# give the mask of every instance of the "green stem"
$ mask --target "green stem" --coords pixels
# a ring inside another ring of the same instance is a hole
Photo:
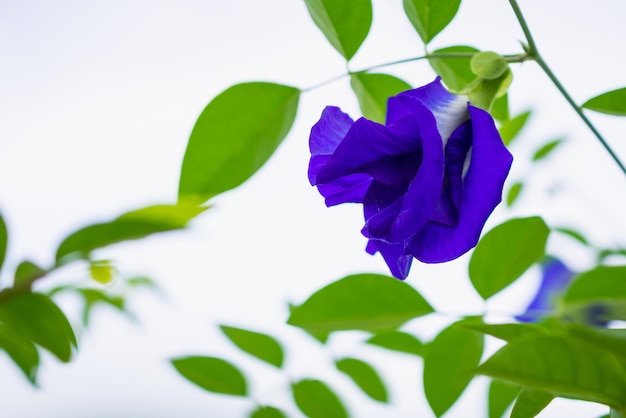
[[[397,60],[368,67],[360,70],[354,71],[349,70],[345,73],[331,78],[322,82],[301,90],[303,92],[313,90],[339,80],[352,74],[363,73],[378,69],[396,65],[428,59],[443,59],[450,58],[454,59],[461,58],[471,58],[476,54],[473,52],[450,52],[448,53],[434,53],[421,56]],[[512,55],[505,55],[503,56],[507,62],[514,63],[519,63],[528,60],[529,56],[526,54],[514,54]]]
[[[610,414],[610,418],[622,418],[626,417],[626,408],[620,409],[616,409],[618,408],[611,407]]]
[[[35,282],[45,277],[54,270],[54,266],[53,268],[44,271],[20,282],[10,287],[5,288],[0,291],[0,302],[2,302],[13,297],[18,294],[28,293],[32,291],[32,287]]]
[[[626,175],[626,168],[617,155],[592,123],[583,112],[582,108],[576,104],[576,103],[546,63],[538,52],[536,45],[528,26],[516,0],[509,0],[510,4],[523,31],[527,42],[526,51],[528,59],[533,59],[540,67],[549,78],[562,95],[603,146],[624,174]]]
[[[306,88],[301,89],[301,92],[305,92],[317,89],[322,87],[326,85],[339,80],[349,75],[349,72],[347,72],[331,78],[319,83]]]
[[[22,280],[18,283],[14,283],[13,286],[4,288],[5,289],[0,290],[0,302],[8,299],[18,294],[33,292],[31,291],[35,283],[45,278],[49,275],[62,267],[69,262],[77,260],[71,258],[64,261],[62,260],[58,261],[51,267]]]
[[[386,67],[427,59],[457,58],[471,58],[476,53],[470,52],[459,52],[457,53],[438,53],[428,54],[421,56],[398,60],[376,65],[360,70],[351,73],[361,73],[370,71]]]

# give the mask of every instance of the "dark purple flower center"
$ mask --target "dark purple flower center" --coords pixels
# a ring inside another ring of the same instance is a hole
[[[431,220],[432,221],[451,228],[455,228],[459,220],[459,210],[461,203],[466,162],[470,155],[472,122],[468,120],[459,126],[452,134],[446,143],[445,152],[445,158],[446,160],[444,178],[442,184],[442,193]]]
[[[415,176],[422,162],[422,151],[420,151],[398,156],[390,156],[375,162],[369,163],[362,167],[359,171],[368,174],[373,177],[376,182],[395,188],[402,188],[405,193],[410,182]]]
[[[392,223],[402,208],[402,202],[410,183],[415,177],[422,163],[423,154],[421,149],[414,152],[398,156],[390,156],[360,167],[359,172],[370,175],[374,180],[365,197],[365,216],[367,223],[362,233],[369,237],[383,237],[389,232]],[[471,150],[472,127],[470,119],[460,125],[452,134],[445,144],[445,170],[441,186],[441,194],[438,202],[430,218],[431,222],[450,228],[454,228],[458,225],[465,170]]]

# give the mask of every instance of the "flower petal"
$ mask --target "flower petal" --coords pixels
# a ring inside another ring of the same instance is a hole
[[[366,205],[364,208],[366,222],[361,232],[365,237],[380,240],[388,234],[390,228],[402,207],[402,198],[398,198],[389,205],[379,209],[373,205]]]
[[[407,91],[389,99],[388,106],[387,123],[388,125],[414,112],[414,102],[408,98],[417,100],[429,109],[433,114],[437,122],[437,126],[443,142],[445,144],[452,133],[458,126],[468,118],[467,103],[469,99],[465,96],[453,94],[447,91],[441,83],[441,78],[437,77],[434,81],[422,87]]]
[[[372,255],[379,251],[389,268],[393,276],[401,280],[403,280],[407,278],[412,262],[412,256],[406,253],[403,244],[390,244],[375,240],[369,240],[366,251]]]
[[[388,126],[388,131],[398,137],[406,137],[417,136],[421,137],[421,165],[411,180],[402,199],[386,205],[377,205],[378,210],[374,212],[366,208],[366,224],[362,232],[367,237],[384,241],[388,243],[399,243],[405,241],[424,227],[431,218],[440,200],[445,165],[443,145],[437,127],[436,120],[428,108],[420,102],[412,98],[407,98],[407,101],[413,102],[411,106],[412,113]],[[374,195],[376,189],[372,189],[370,195]]]
[[[311,157],[308,174],[311,185],[316,185],[316,178],[320,168],[327,162],[354,122],[351,118],[337,107],[327,106],[322,113],[320,120],[312,127],[309,142]]]
[[[527,322],[535,322],[555,310],[556,306],[554,298],[563,292],[568,285],[575,274],[560,260],[550,256],[542,265],[542,278],[539,289],[533,300],[531,302],[524,313],[515,317],[518,321]]]
[[[431,219],[434,222],[438,222],[453,228],[458,224],[458,215],[461,202],[463,183],[463,178],[465,165],[469,162],[469,153],[472,143],[472,129],[470,121],[466,121],[454,131],[446,145],[445,152],[445,176],[443,184],[442,193],[439,202]]]
[[[317,173],[317,183],[326,183],[355,172],[361,172],[360,168],[374,162],[390,157],[418,152],[422,145],[414,131],[410,136],[401,136],[384,126],[361,117],[354,123],[329,160]]]
[[[488,217],[501,200],[503,185],[512,162],[512,156],[503,144],[492,118],[486,111],[469,105],[473,137],[470,165],[464,180],[463,190],[459,212],[459,220],[456,229],[432,222],[428,223],[411,241],[408,247],[408,251],[421,261],[428,263],[438,263],[447,261],[457,258],[475,246],[478,241],[481,231]]]
[[[325,202],[328,207],[344,203],[363,203],[366,195],[374,179],[366,174],[356,173],[354,174],[342,177],[332,182],[318,185],[318,190],[325,198]]]
[[[422,140],[422,162],[415,176],[411,181],[402,201],[402,207],[393,222],[388,234],[380,238],[391,243],[395,243],[404,241],[411,237],[424,227],[431,218],[440,199],[444,174],[444,166],[445,162],[443,145],[437,127],[436,122],[431,112],[422,103],[415,103],[413,107],[413,117],[403,119],[397,123],[405,129],[418,132]]]
[[[367,164],[359,168],[359,171],[370,175],[378,182],[393,187],[401,187],[405,189],[411,180],[416,174],[422,162],[422,151],[412,153],[393,157],[389,157],[372,163]]]
[[[395,187],[387,185],[375,180],[370,187],[363,203],[365,224],[361,232],[367,238],[379,239],[379,237],[384,236],[389,230],[393,221],[402,207],[402,199],[405,192],[405,187]]]

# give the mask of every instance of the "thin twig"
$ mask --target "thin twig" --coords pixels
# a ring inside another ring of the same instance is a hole
[[[543,59],[539,53],[536,45],[529,28],[516,0],[509,0],[510,3],[525,36],[527,42],[526,51],[528,58],[535,61],[549,78],[562,95],[603,146],[619,167],[626,176],[626,167],[604,138],[586,116],[583,112],[582,108],[578,106],[571,96],[558,79],[550,68]]]

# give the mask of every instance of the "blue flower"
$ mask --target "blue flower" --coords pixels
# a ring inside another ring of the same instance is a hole
[[[523,314],[515,316],[515,319],[522,322],[536,322],[553,314],[557,307],[557,299],[562,296],[571,282],[577,274],[569,269],[560,259],[553,257],[547,257],[543,262],[541,268],[542,276],[539,288],[533,299],[528,306]],[[590,303],[581,310],[576,316],[582,322],[588,325],[599,327],[606,327],[609,321],[609,317],[611,313],[608,306],[598,303]],[[576,318],[571,318],[566,316],[565,319],[573,320]]]
[[[518,321],[525,322],[535,322],[553,313],[556,307],[555,300],[562,295],[572,279],[576,275],[560,259],[548,256],[542,264],[541,268],[542,276],[540,285],[537,292],[524,313],[515,317]]]
[[[452,94],[445,89],[438,78],[433,82],[420,88],[404,92],[389,99],[387,120],[384,125],[362,118],[354,121],[337,107],[325,107],[320,120],[312,128],[310,138],[311,157],[308,174],[311,184],[317,186],[328,206],[351,202],[363,204],[365,221],[362,234],[369,239],[367,251],[372,254],[380,252],[395,277],[403,280],[407,277],[413,258],[428,263],[446,262],[464,254],[476,245],[485,222],[501,199],[503,186],[513,158],[504,145],[489,113],[471,105],[466,97]]]

